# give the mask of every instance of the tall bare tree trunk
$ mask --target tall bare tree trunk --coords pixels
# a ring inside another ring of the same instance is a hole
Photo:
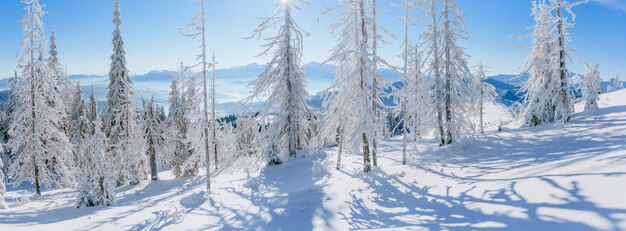
[[[437,118],[438,128],[440,136],[440,145],[442,146],[446,144],[445,134],[443,122],[443,112],[441,107],[442,101],[442,87],[441,76],[440,63],[439,44],[438,39],[439,35],[438,20],[436,13],[436,5],[435,0],[431,0],[431,9],[433,12],[432,21],[433,19],[433,35],[434,39],[433,43],[434,57],[434,61],[433,65],[435,73],[435,102],[437,113]]]
[[[567,82],[568,80],[568,72],[566,68],[566,60],[565,33],[565,29],[563,23],[563,17],[562,13],[563,9],[561,3],[562,2],[557,2],[558,32],[559,58],[559,68],[560,92],[562,99],[563,115],[561,115],[564,122],[567,123],[570,121],[570,111],[571,106],[569,102],[568,92],[569,90]]]
[[[378,83],[377,78],[378,80],[377,55],[377,27],[376,4],[376,0],[372,0],[373,26],[372,31],[373,36],[372,47],[373,60],[372,85],[372,107],[374,118],[374,124],[378,124],[378,112],[377,108],[378,98],[377,88]],[[375,129],[374,134],[374,138],[372,141],[372,151],[371,149],[372,156],[373,166],[378,166],[377,163],[377,132]]]
[[[365,70],[366,58],[367,58],[365,52],[367,48],[368,39],[365,8],[363,1],[359,0],[360,1],[359,5],[361,21],[361,36],[360,36],[363,41],[359,43],[360,47],[357,49],[361,49],[361,57],[359,57],[359,62],[358,66],[360,69],[360,89],[361,91],[365,90],[365,75],[367,74],[367,70]],[[371,168],[370,159],[370,148],[368,138],[366,132],[362,133],[363,145],[364,172],[370,172]],[[369,106],[369,105],[364,105],[363,112],[364,114]],[[365,126],[367,127],[367,121],[363,121]],[[367,100],[364,101],[367,102]]]
[[[450,63],[452,59],[452,56],[450,46],[450,39],[446,36],[450,36],[449,35],[445,35],[444,41],[445,63],[446,74],[445,72],[445,106],[446,122],[447,126],[445,126],[446,136],[445,145],[453,143],[453,135],[450,127],[452,124],[452,101],[451,103],[452,88],[451,83],[452,79]],[[450,31],[449,9],[448,0],[444,0],[444,11],[445,21],[444,26],[446,31]]]
[[[203,106],[204,112],[204,119],[203,123],[204,129],[205,142],[206,168],[206,175],[207,181],[206,183],[207,193],[210,192],[210,156],[209,139],[208,116],[208,103],[207,80],[207,71],[206,48],[206,42],[205,19],[205,0],[201,0],[201,6],[202,28],[201,27],[202,34],[202,56],[203,73],[202,71],[203,77],[203,88],[204,108]]]

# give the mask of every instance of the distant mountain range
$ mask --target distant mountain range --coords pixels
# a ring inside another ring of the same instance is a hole
[[[222,102],[217,107],[224,114],[229,114],[238,111],[241,107],[238,102],[250,95],[250,90],[246,87],[264,70],[265,66],[253,63],[245,66],[239,66],[217,70],[218,82],[218,102]],[[130,76],[134,83],[134,88],[137,102],[139,103],[142,97],[149,97],[154,96],[157,103],[166,105],[170,88],[170,83],[173,77],[178,75],[176,71],[156,70],[145,74]],[[322,92],[326,92],[334,81],[335,69],[333,65],[312,62],[304,65],[304,70],[308,77],[307,90],[312,96],[308,103],[315,108],[322,108]],[[495,87],[501,103],[508,105],[521,100],[521,96],[517,93],[524,82],[528,80],[528,75],[503,75],[489,76],[485,81]],[[86,99],[93,89],[99,101],[104,101],[106,97],[107,87],[109,81],[107,75],[86,75],[78,74],[69,76],[71,80],[80,83],[84,89]],[[391,69],[383,69],[379,72],[387,81],[401,88],[400,75]],[[0,103],[4,102],[8,97],[6,90],[8,90],[8,78],[0,79]],[[602,82],[603,87],[609,86],[611,82]],[[253,105],[258,108],[260,103]]]

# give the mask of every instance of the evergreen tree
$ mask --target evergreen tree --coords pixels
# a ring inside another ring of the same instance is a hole
[[[237,131],[236,139],[237,149],[239,156],[254,156],[258,155],[262,151],[259,149],[260,139],[260,134],[261,126],[257,120],[256,114],[249,111],[246,111],[238,116],[236,121]]]
[[[78,195],[76,201],[76,208],[82,207],[83,205],[89,207],[102,205],[107,206],[114,205],[116,202],[113,182],[115,174],[112,170],[110,164],[106,161],[108,145],[106,141],[106,136],[102,131],[102,122],[101,118],[98,114],[97,106],[93,106],[92,110],[95,120],[91,120],[92,126],[91,134],[89,138],[80,144],[78,165],[79,173],[77,174],[78,180]],[[92,93],[91,98],[95,98]]]
[[[13,90],[17,88],[17,72],[15,72],[13,77],[8,80],[9,84],[8,95],[9,97],[7,102],[2,105],[2,110],[0,114],[0,143],[7,144],[10,138],[9,131],[12,119],[12,115],[14,110],[17,106],[17,98],[16,91]],[[0,168],[0,172],[1,170],[7,177],[9,174],[9,167],[11,163],[14,156],[10,151],[6,146],[2,146],[0,152],[0,158],[4,163],[4,167]]]
[[[305,101],[309,96],[305,88],[306,79],[302,62],[303,39],[305,33],[294,20],[292,16],[292,9],[299,9],[292,0],[278,2],[278,12],[271,17],[263,19],[252,37],[259,37],[273,27],[279,25],[278,35],[265,39],[269,42],[264,45],[265,49],[260,55],[266,55],[273,53],[270,62],[266,64],[265,71],[258,76],[260,77],[249,85],[253,87],[253,94],[247,100],[251,102],[261,97],[267,93],[268,95],[261,117],[272,117],[270,124],[264,131],[271,133],[265,136],[275,140],[268,141],[273,145],[267,146],[271,149],[264,152],[268,153],[268,161],[270,165],[282,163],[279,155],[286,151],[292,159],[296,156],[296,151],[302,148],[306,142],[306,133],[308,126],[306,114],[309,107]]]
[[[147,103],[144,99],[144,112],[143,116],[144,126],[145,135],[148,146],[148,154],[150,162],[151,178],[153,181],[158,180],[158,174],[157,155],[163,154],[164,139],[162,135],[162,129],[163,131],[162,122],[157,113],[153,96]]]
[[[583,93],[585,100],[585,111],[593,111],[598,109],[598,105],[599,95],[602,91],[600,83],[600,76],[599,65],[592,66],[589,64],[585,64],[585,72],[586,70],[584,89]]]
[[[187,79],[185,74],[187,69],[181,62],[180,72],[178,77],[172,80],[169,101],[169,114],[165,125],[169,128],[167,134],[168,152],[171,157],[171,166],[173,173],[176,177],[189,176],[196,176],[202,163],[203,134],[202,119],[200,116],[200,111],[197,102],[198,97],[195,78],[192,76]]]
[[[532,49],[526,61],[526,70],[531,76],[522,91],[526,92],[524,110],[526,124],[532,127],[547,123],[558,121],[569,122],[572,111],[572,107],[567,65],[571,51],[568,45],[569,36],[567,29],[573,27],[576,16],[573,12],[572,8],[588,1],[581,1],[573,3],[563,0],[550,0],[548,4],[546,1],[534,1],[533,6],[533,15],[536,23],[533,31],[529,36],[533,41]],[[572,16],[567,18],[566,14]]]
[[[495,97],[496,93],[495,91],[495,87],[489,84],[485,84],[484,80],[488,71],[489,67],[485,65],[480,61],[475,67],[474,80],[474,87],[476,87],[477,106],[477,110],[479,121],[479,128],[480,134],[485,134],[484,125],[484,114],[485,103],[495,104]]]
[[[59,56],[58,49],[56,43],[56,31],[53,29],[51,33],[50,42],[48,64],[51,70],[51,73],[58,83],[58,88],[56,89],[59,95],[67,102],[73,102],[75,94],[74,89],[74,85],[69,78],[63,67],[60,63],[58,56]],[[70,121],[69,116],[72,113],[70,104],[65,104],[63,118],[63,129],[69,132]]]
[[[92,91],[90,96],[90,100],[89,109],[87,117],[89,120],[90,121],[94,121],[98,119],[100,113],[94,91],[93,86],[92,87]]]
[[[622,90],[624,89],[624,85],[620,78],[619,72],[616,72],[615,76],[616,77],[611,79],[611,86],[609,87],[609,91],[617,91]]]
[[[19,185],[25,180],[29,180],[35,184],[36,193],[41,195],[41,188],[60,187],[68,187],[74,185],[74,178],[70,168],[74,165],[71,157],[72,149],[69,140],[63,129],[63,117],[65,113],[63,100],[58,93],[59,85],[50,68],[43,59],[44,52],[43,48],[46,40],[42,19],[44,12],[38,0],[24,0],[27,12],[21,21],[24,28],[24,39],[22,40],[19,61],[23,78],[13,90],[17,106],[12,115],[12,120],[9,129],[10,140],[8,146],[16,156],[15,160],[10,165],[10,177],[15,179],[15,184]]]
[[[0,209],[6,209],[7,207],[4,198],[6,191],[4,172],[2,171],[0,171]],[[4,167],[3,160],[4,159],[0,158],[0,169],[3,169]]]
[[[142,173],[146,172],[142,168],[142,163],[145,156],[143,152],[137,152],[138,147],[136,142],[138,137],[134,134],[137,130],[136,114],[133,101],[133,89],[126,63],[124,44],[120,29],[121,24],[120,15],[120,0],[115,0],[112,21],[115,27],[112,40],[113,48],[113,53],[111,56],[111,65],[109,75],[110,83],[108,87],[105,130],[108,140],[110,150],[109,157],[112,166],[115,170],[118,186],[128,183],[130,178],[135,178],[129,183],[134,184],[139,183],[137,177],[142,178]]]
[[[88,139],[91,134],[92,123],[87,116],[88,113],[86,105],[83,99],[83,93],[80,84],[76,84],[76,90],[77,94],[71,106],[70,122],[69,133],[69,137],[70,141],[74,148],[74,160],[78,159],[77,155],[79,154],[79,146]]]

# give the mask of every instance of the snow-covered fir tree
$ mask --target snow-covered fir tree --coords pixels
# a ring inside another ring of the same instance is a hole
[[[21,20],[23,27],[24,34],[19,55],[19,65],[22,70],[22,80],[16,85],[15,94],[17,106],[13,112],[9,132],[11,138],[7,145],[16,156],[10,167],[10,176],[17,186],[26,180],[33,182],[37,194],[41,195],[41,188],[60,187],[71,187],[74,183],[74,177],[71,170],[73,165],[71,144],[63,128],[63,115],[65,115],[65,108],[64,101],[58,93],[59,86],[58,81],[54,76],[53,72],[43,57],[46,40],[42,19],[44,12],[38,0],[24,0],[27,12]]]
[[[186,73],[188,68],[181,63],[179,75],[172,80],[169,101],[169,114],[164,125],[169,128],[166,133],[167,152],[171,158],[171,167],[174,175],[178,177],[197,175],[204,158],[204,138],[203,134],[204,130],[201,113],[198,103],[199,97],[195,75],[188,76]]]
[[[287,152],[292,159],[296,156],[296,151],[302,148],[307,142],[306,132],[309,128],[306,114],[309,108],[306,101],[309,96],[305,88],[306,78],[302,64],[303,38],[306,34],[293,19],[292,10],[300,8],[291,0],[277,1],[277,13],[268,18],[264,18],[260,24],[255,30],[253,37],[259,37],[272,28],[279,27],[277,35],[267,38],[268,43],[262,46],[266,49],[259,55],[272,55],[270,62],[266,64],[264,72],[254,81],[250,85],[253,89],[253,93],[247,100],[251,102],[267,95],[261,117],[272,117],[269,121],[270,126],[263,130],[270,133],[267,137],[277,140],[268,141],[275,145],[268,146],[272,149],[264,151],[269,155],[268,161],[270,165],[281,163],[280,154]],[[310,4],[304,0],[304,4]]]
[[[485,84],[484,80],[489,70],[489,67],[485,65],[480,61],[475,67],[474,80],[473,85],[476,89],[476,104],[476,112],[478,115],[479,130],[480,134],[485,134],[484,123],[484,113],[485,104],[489,104],[493,105],[495,102],[496,90],[494,86],[490,84]]]
[[[363,157],[363,170],[368,173],[371,169],[371,153],[374,142],[377,138],[376,132],[378,128],[376,115],[377,111],[372,108],[374,97],[372,97],[373,81],[373,64],[370,40],[372,34],[373,22],[366,0],[340,0],[330,7],[328,13],[335,13],[337,20],[331,29],[338,37],[338,43],[333,50],[328,62],[335,62],[340,69],[336,72],[336,81],[334,86],[337,90],[325,101],[332,101],[326,103],[325,121],[326,125],[325,136],[334,136],[339,128],[340,142],[345,142],[354,151],[361,149]]]
[[[161,120],[158,115],[158,111],[157,110],[154,101],[153,97],[148,101],[144,101],[144,111],[143,118],[144,124],[145,138],[147,142],[148,148],[148,155],[149,157],[151,178],[153,181],[158,180],[158,167],[157,160],[158,156],[165,152],[164,151],[165,141],[163,135],[163,125]]]
[[[95,121],[100,115],[100,113],[93,86],[92,85],[92,90],[90,96],[89,109],[87,117],[89,120],[90,121]]]
[[[80,144],[77,166],[79,171],[77,174],[78,182],[77,187],[78,195],[76,201],[76,209],[85,206],[89,207],[102,205],[107,206],[116,204],[115,193],[113,190],[116,175],[107,160],[107,151],[108,147],[106,135],[102,132],[102,120],[99,115],[97,106],[93,106],[92,111],[95,119],[90,121],[92,129],[89,138]]]
[[[17,89],[17,71],[14,72],[14,77],[8,80],[9,85],[8,94],[9,97],[7,102],[2,106],[0,126],[0,143],[7,144],[9,139],[10,139],[9,130],[11,124],[13,112],[17,106],[17,98],[15,89]],[[9,175],[9,167],[13,158],[14,160],[15,153],[11,153],[10,149],[4,144],[0,149],[0,158],[4,162],[4,167],[0,168],[0,170],[4,173],[5,177]]]
[[[261,151],[259,148],[260,138],[260,134],[261,126],[258,121],[257,114],[252,112],[248,110],[242,113],[237,117],[236,124],[236,136],[237,152],[239,156],[254,156],[258,155]]]
[[[145,169],[142,168],[145,163],[145,156],[143,152],[137,152],[138,147],[137,120],[133,99],[133,84],[129,76],[129,71],[126,66],[126,62],[123,38],[121,34],[120,27],[122,22],[120,18],[120,0],[115,0],[112,21],[115,27],[112,40],[113,50],[109,75],[110,82],[108,88],[105,129],[107,135],[110,152],[108,152],[111,165],[115,172],[118,186],[128,183],[130,178],[133,178],[130,184],[135,184],[139,183],[139,179],[145,177]]]
[[[624,85],[622,81],[620,80],[620,76],[619,72],[616,72],[615,75],[615,77],[611,79],[611,84],[608,88],[608,92],[610,92],[622,90],[624,89]]]
[[[70,141],[74,148],[74,160],[77,160],[79,152],[79,146],[88,139],[91,134],[92,122],[89,120],[87,107],[83,99],[83,93],[80,84],[76,84],[76,96],[73,101],[70,108],[71,113],[69,117],[70,118],[69,137]]]
[[[5,178],[4,171],[0,171],[0,209],[5,209],[7,208],[6,205],[4,198],[4,197],[6,193]],[[4,159],[0,158],[0,169],[3,169],[4,167],[3,160]]]
[[[602,92],[600,82],[601,84],[599,65],[592,66],[589,64],[585,64],[585,78],[583,95],[585,100],[585,111],[593,111],[598,109],[598,104],[599,96]]]
[[[58,48],[56,44],[56,31],[53,29],[50,36],[50,42],[48,64],[51,69],[51,72],[54,78],[58,81],[59,85],[57,91],[66,102],[73,102],[74,97],[76,92],[74,90],[74,85],[67,75],[62,65],[60,64]],[[71,111],[71,106],[69,103],[64,105],[65,106],[64,110],[65,114],[63,115],[64,127],[65,130],[69,131],[70,121],[69,116],[72,112]]]
[[[551,57],[554,49],[552,42],[551,25],[551,17],[549,7],[545,2],[535,1],[533,4],[533,16],[535,21],[535,25],[532,33],[528,35],[532,40],[532,47],[526,61],[525,70],[529,73],[530,77],[523,90],[527,93],[525,99],[524,111],[526,123],[530,126],[536,126],[545,123],[554,121],[554,112],[555,108],[553,99],[557,98],[556,94],[557,90],[553,77],[551,67],[554,63]]]
[[[549,3],[545,1],[533,1],[533,16],[535,20],[535,27],[529,36],[532,40],[532,48],[526,62],[526,71],[531,75],[523,90],[526,94],[524,107],[522,111],[525,115],[526,124],[532,127],[543,124],[558,121],[568,122],[572,111],[571,97],[567,64],[569,62],[571,50],[568,44],[570,37],[567,29],[573,28],[576,17],[571,8],[588,1],[581,1],[574,3],[562,0],[550,0]]]

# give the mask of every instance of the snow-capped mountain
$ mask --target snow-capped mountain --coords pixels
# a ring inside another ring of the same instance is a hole
[[[257,63],[253,63],[248,65],[231,67],[217,70],[218,82],[218,110],[225,114],[229,114],[239,111],[243,106],[236,104],[250,95],[247,85],[254,80],[264,70],[265,66]],[[142,97],[155,97],[155,101],[159,104],[168,105],[167,99],[170,87],[170,82],[178,73],[177,71],[155,70],[144,74],[130,76],[134,83],[136,100],[139,104]],[[335,67],[333,65],[311,62],[304,65],[304,70],[308,77],[307,90],[312,96],[307,102],[314,108],[322,108],[323,95],[333,83]],[[495,86],[501,104],[508,105],[520,101],[522,97],[518,92],[522,84],[528,79],[528,75],[510,75],[503,74],[488,77],[485,82]],[[69,76],[72,81],[80,83],[83,87],[87,98],[92,89],[99,101],[105,101],[106,97],[107,87],[109,81],[107,75],[88,75],[79,74]],[[391,69],[381,69],[381,75],[389,82],[401,87],[401,76]],[[0,104],[8,98],[8,78],[0,79]],[[610,85],[610,81],[604,81],[601,86],[605,88]],[[577,74],[572,74],[572,78],[579,78]],[[256,104],[254,108],[260,106]]]

